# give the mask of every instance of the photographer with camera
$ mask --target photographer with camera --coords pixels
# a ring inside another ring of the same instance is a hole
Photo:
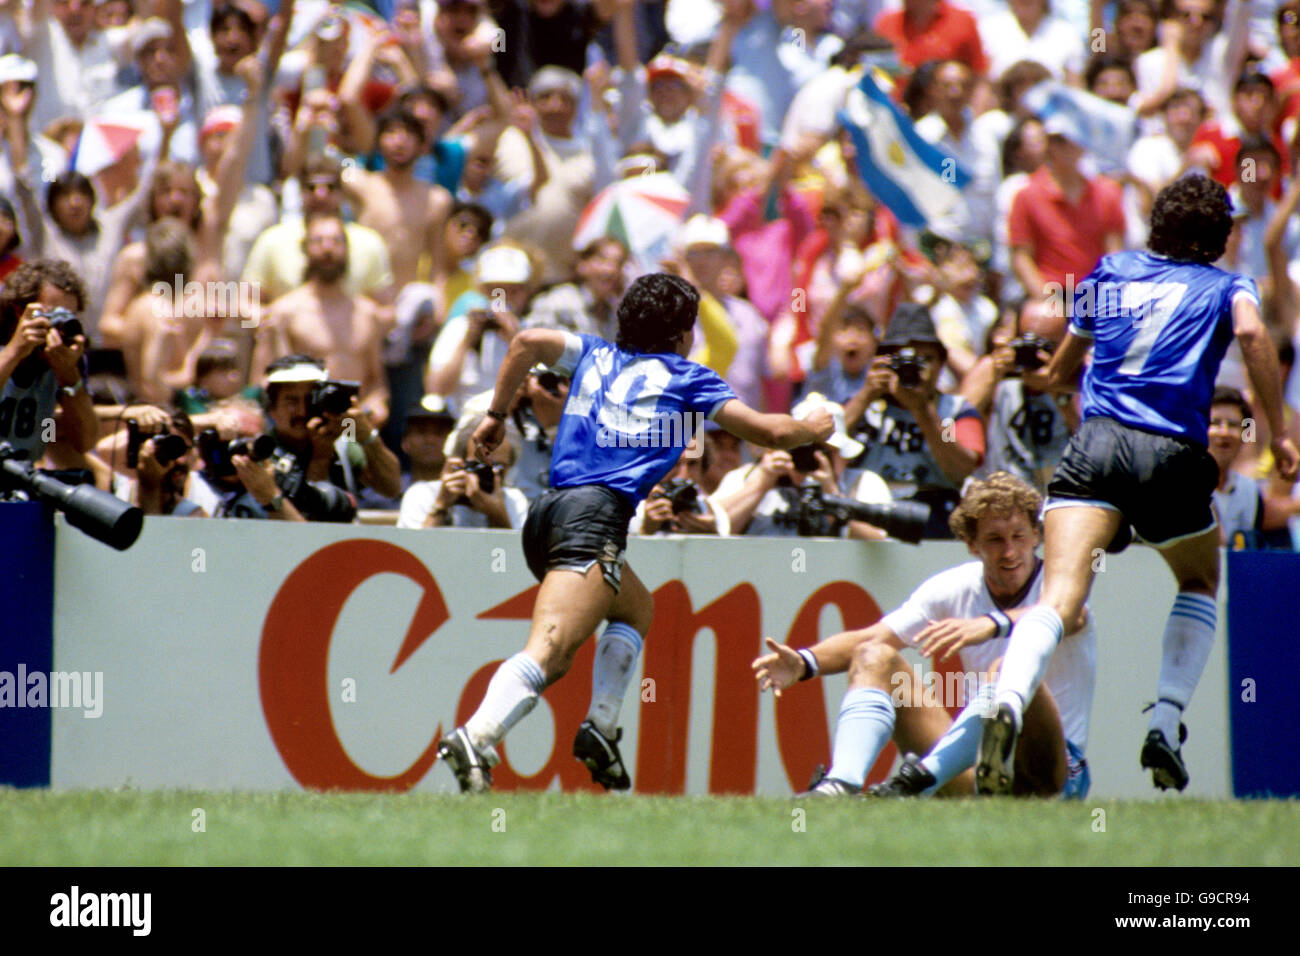
[[[730,522],[725,508],[713,506],[703,486],[704,476],[711,464],[708,442],[701,433],[692,440],[671,472],[653,488],[650,494],[639,506],[629,526],[629,533],[648,535],[662,533],[707,534],[726,536],[730,535]]]
[[[83,282],[66,262],[41,259],[24,263],[6,278],[0,297],[0,377],[0,442],[7,442],[34,463],[45,456],[47,441],[54,438],[67,453],[59,466],[80,465],[80,456],[92,448],[98,437],[98,423],[86,388],[84,375],[86,339],[77,314],[85,307],[86,291]]]
[[[906,302],[896,308],[864,386],[845,407],[846,420],[857,422],[855,436],[867,449],[851,463],[851,469],[864,468],[877,473],[888,485],[894,501],[914,501],[931,506],[931,513],[924,537],[932,539],[951,539],[948,517],[960,499],[960,486],[983,461],[985,441],[982,422],[976,409],[961,396],[939,392],[936,385],[946,359],[946,349],[938,337],[929,311],[922,305]]]
[[[99,441],[90,459],[100,485],[109,488],[120,499],[140,507],[144,514],[184,517],[212,515],[220,505],[220,496],[197,472],[198,459],[194,423],[184,412],[148,405],[134,405],[122,409],[125,416],[114,422],[114,430]]]
[[[358,383],[331,382],[320,359],[298,353],[274,360],[266,369],[266,413],[273,426],[269,434],[274,443],[266,460],[260,462],[219,441],[201,442],[207,471],[225,473],[233,469],[257,507],[242,501],[248,516],[262,516],[285,511],[281,517],[293,517],[285,506],[292,503],[307,521],[349,522],[355,518],[358,489],[363,483],[392,498],[400,492],[400,466],[395,455],[383,445],[375,428],[357,405]],[[263,479],[274,476],[274,493]],[[222,477],[229,487],[229,473]]]
[[[1065,332],[1065,318],[1051,315],[1048,306],[1040,299],[1025,299],[1018,308],[1015,338],[999,342],[990,354],[980,358],[963,381],[962,393],[986,421],[987,457],[975,476],[984,478],[1003,470],[1044,492],[1071,435],[1081,421],[1071,393],[1050,390],[1045,368]]]
[[[528,512],[528,501],[518,489],[505,486],[504,475],[515,459],[513,447],[508,440],[502,442],[493,452],[488,462],[479,461],[473,434],[486,415],[479,413],[464,416],[452,439],[446,463],[440,480],[413,483],[403,497],[397,528],[453,527],[472,528],[521,528]]]
[[[830,415],[835,427],[830,437],[821,445],[806,445],[787,451],[769,451],[754,465],[735,469],[724,478],[713,497],[718,507],[726,511],[732,534],[753,535],[843,535],[846,527],[837,522],[802,522],[804,493],[814,488],[822,496],[838,498],[846,494],[841,490],[846,471],[846,461],[862,454],[863,446],[846,434],[844,409],[815,392],[793,409],[792,416],[800,419],[819,407]],[[889,490],[879,476],[864,471],[855,482],[848,497],[859,502],[887,504],[891,501]],[[860,520],[847,523],[847,537],[869,540],[884,539],[886,531]]]

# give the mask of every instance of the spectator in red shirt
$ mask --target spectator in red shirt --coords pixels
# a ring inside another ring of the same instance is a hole
[[[988,62],[983,50],[975,18],[970,12],[941,0],[903,0],[902,10],[881,14],[875,25],[875,30],[892,42],[902,62],[913,69],[930,60],[959,60],[981,77],[987,72]]]
[[[1088,179],[1078,167],[1084,152],[1082,134],[1064,115],[1049,116],[1044,125],[1048,135],[1047,160],[1031,177],[1012,203],[1008,224],[1012,270],[1029,296],[1052,293],[1047,283],[1058,283],[1062,289],[1078,283],[1093,270],[1102,255],[1120,251],[1124,246],[1125,223],[1120,188],[1114,181],[1103,177]]]
[[[1211,149],[1197,152],[1207,160],[1215,158],[1207,169],[1208,174],[1227,188],[1232,188],[1239,179],[1238,156],[1243,137],[1256,136],[1271,141],[1281,158],[1283,177],[1277,177],[1273,200],[1280,199],[1282,178],[1290,175],[1289,155],[1284,143],[1273,127],[1276,105],[1273,81],[1263,72],[1248,70],[1236,80],[1232,100],[1234,114],[1221,120],[1216,118],[1204,122],[1193,137],[1192,145],[1205,144]]]

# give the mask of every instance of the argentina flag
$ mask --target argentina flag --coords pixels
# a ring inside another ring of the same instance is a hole
[[[857,87],[849,91],[844,109],[838,113],[839,122],[849,131],[856,150],[858,170],[866,186],[904,225],[921,228],[948,215],[960,204],[962,190],[972,178],[954,159],[916,133],[912,122],[867,71]]]

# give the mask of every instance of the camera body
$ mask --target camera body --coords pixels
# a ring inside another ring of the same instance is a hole
[[[326,380],[314,384],[309,396],[307,414],[309,419],[322,417],[326,415],[340,416],[344,414],[352,407],[360,391],[360,382]]]
[[[57,330],[65,344],[69,344],[77,335],[84,335],[84,328],[77,314],[66,308],[57,307],[46,310],[39,310],[34,313],[36,317],[48,319],[52,329]]]
[[[1008,347],[1012,349],[1015,357],[1012,373],[1018,375],[1041,368],[1044,364],[1037,354],[1040,351],[1053,352],[1055,345],[1049,340],[1041,336],[1027,333],[1008,342]]]
[[[774,517],[778,524],[795,528],[800,537],[836,536],[847,522],[855,520],[867,522],[881,528],[893,537],[911,544],[919,543],[929,519],[931,508],[928,504],[906,500],[883,504],[872,504],[825,494],[819,484],[811,480],[799,488],[798,505]]]
[[[700,500],[699,487],[694,481],[684,478],[675,478],[664,482],[660,490],[655,493],[654,497],[666,499],[670,501],[674,515],[685,513],[704,514],[704,509]]]
[[[476,476],[480,489],[486,494],[493,494],[496,486],[495,479],[495,469],[492,464],[478,461],[467,461],[461,470],[472,475]]]
[[[207,474],[213,478],[221,478],[230,477],[236,474],[232,459],[236,455],[244,455],[255,461],[265,461],[276,451],[276,441],[272,436],[264,434],[254,439],[238,438],[225,443],[214,428],[206,428],[198,435],[198,444]]]
[[[889,368],[897,375],[900,385],[905,388],[915,388],[921,385],[928,364],[926,360],[914,347],[903,347],[889,355]]]
[[[189,449],[184,438],[165,431],[148,434],[144,433],[136,419],[127,419],[128,442],[126,452],[126,466],[131,469],[139,468],[139,452],[144,442],[152,438],[154,442],[154,458],[161,466],[167,466],[184,456]]]

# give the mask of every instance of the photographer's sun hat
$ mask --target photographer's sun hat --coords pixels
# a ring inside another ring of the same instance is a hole
[[[279,369],[269,374],[266,379],[266,385],[326,381],[329,377],[327,371],[320,366],[312,363],[302,362],[287,368]]]
[[[879,350],[903,347],[912,344],[936,344],[947,355],[947,350],[937,334],[934,322],[928,309],[919,303],[905,302],[898,305],[890,320],[884,336],[879,343]]]
[[[819,393],[814,392],[810,394],[793,409],[792,416],[797,419],[806,418],[815,408],[823,408],[831,415],[834,431],[824,442],[838,450],[845,459],[854,459],[864,451],[864,445],[848,436],[845,420],[845,413],[842,405],[830,401]]]

